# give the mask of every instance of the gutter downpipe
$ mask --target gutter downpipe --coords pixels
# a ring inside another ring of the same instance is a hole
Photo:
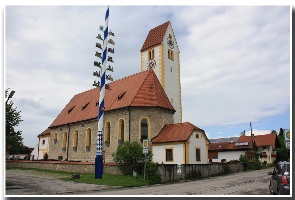
[[[130,115],[131,109],[130,111],[130,106],[128,107],[129,115],[129,144],[131,140],[130,137],[131,139],[131,119]]]
[[[70,123],[68,126],[67,142],[67,156],[66,160],[68,161],[69,149],[69,145],[70,131]]]

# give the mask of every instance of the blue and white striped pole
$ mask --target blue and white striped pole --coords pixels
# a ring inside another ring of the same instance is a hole
[[[108,25],[109,11],[109,6],[107,6],[107,8],[105,18],[105,25],[103,42],[103,46],[102,67],[102,73],[100,85],[100,95],[98,111],[98,127],[97,144],[97,148],[95,162],[95,178],[98,179],[102,179],[103,167],[102,149],[104,122],[103,120],[104,116],[104,101],[105,91],[106,71],[106,67],[107,47]]]

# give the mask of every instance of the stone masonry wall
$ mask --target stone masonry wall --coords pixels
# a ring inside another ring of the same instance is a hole
[[[147,107],[132,107],[128,108],[120,109],[106,112],[104,116],[104,125],[108,122],[110,123],[111,131],[109,144],[103,143],[103,151],[104,163],[113,162],[112,154],[115,152],[118,146],[119,120],[124,119],[124,141],[136,141],[140,142],[140,122],[142,118],[147,118],[149,125],[149,141],[158,134],[165,124],[169,123],[173,123],[173,112],[165,109],[154,107],[153,108]],[[94,162],[96,154],[97,136],[97,120],[90,120],[88,121],[80,122],[51,128],[50,132],[49,147],[49,159],[53,159],[58,160],[59,156],[70,161],[87,161]],[[89,127],[91,130],[91,144],[89,153],[86,149],[86,132]],[[66,149],[62,150],[63,144],[63,132],[71,133],[68,135],[68,139]],[[76,151],[73,147],[74,135],[75,131],[78,131],[78,143]],[[57,133],[57,143],[54,142],[54,133]],[[149,146],[151,150],[151,142]]]

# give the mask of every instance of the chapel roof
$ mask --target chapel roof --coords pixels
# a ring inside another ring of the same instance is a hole
[[[175,111],[159,81],[156,75],[153,70],[147,70],[118,80],[108,84],[109,89],[106,89],[105,94],[105,112],[131,106],[132,107],[159,107],[173,111]],[[98,117],[98,108],[100,92],[100,88],[99,87],[75,95],[64,108],[52,123],[49,127],[52,127],[87,120],[94,119]]]
[[[209,141],[203,129],[201,129],[192,124],[188,122],[183,122],[185,123],[167,124],[162,128],[162,129],[159,134],[152,139],[152,143],[161,143],[174,142],[187,141],[190,137],[194,130],[200,131],[203,133],[204,133],[206,139],[209,143]]]
[[[45,136],[50,134],[50,129],[48,127],[47,129],[38,135],[38,137],[41,136]]]
[[[141,49],[141,51],[143,51],[148,48],[156,45],[161,43],[163,40],[167,29],[169,24],[170,24],[170,21],[168,21],[150,30],[146,39]]]

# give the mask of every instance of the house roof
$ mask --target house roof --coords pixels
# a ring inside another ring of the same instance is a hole
[[[152,139],[152,143],[163,143],[172,142],[187,141],[190,137],[193,131],[196,130],[200,131],[204,133],[206,139],[209,141],[206,135],[205,134],[204,130],[203,130],[188,122],[183,122],[185,123],[167,124],[162,128],[162,129],[159,134]]]
[[[222,151],[238,150],[245,149],[251,149],[252,147],[252,143],[251,136],[241,136],[238,141],[237,141],[233,143],[227,142],[211,143],[209,146],[209,151],[217,151],[215,150]],[[279,147],[280,145],[276,134],[268,134],[264,135],[258,135],[254,136],[254,140],[258,148],[259,147],[274,146]]]
[[[40,134],[39,133],[38,137],[43,136],[49,135],[50,133],[50,129],[48,128]]]
[[[105,112],[108,111],[122,108],[131,106],[134,107],[138,106],[147,107],[159,107],[170,110],[175,111],[159,81],[155,73],[151,70],[147,70],[118,80],[108,84],[109,88],[105,92]],[[60,113],[50,126],[51,127],[98,118],[98,107],[100,92],[100,88],[96,88],[75,95]]]
[[[219,143],[213,143],[209,144],[209,151],[233,151],[240,150],[251,149],[251,143],[236,143],[226,142],[223,142]]]
[[[170,23],[170,21],[168,21],[163,24],[156,27],[150,30],[146,39],[141,49],[141,51],[143,51],[148,48],[156,45],[161,43],[163,41],[167,28]]]
[[[257,147],[274,146],[280,146],[277,135],[275,134],[267,134],[263,135],[258,135],[254,136],[254,140],[257,146]],[[250,142],[251,144],[251,136],[241,136],[239,142]]]

